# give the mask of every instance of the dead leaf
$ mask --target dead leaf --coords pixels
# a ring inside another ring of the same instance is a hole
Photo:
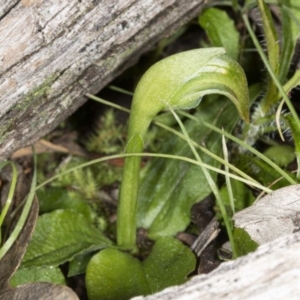
[[[10,290],[1,295],[1,300],[28,300],[26,299],[35,300],[79,300],[78,296],[69,288],[67,286],[57,285],[49,283],[43,282],[33,283],[25,284],[20,286],[15,289]]]
[[[85,154],[78,146],[75,150],[73,145],[73,147],[72,148],[68,148],[58,144],[55,144],[43,139],[42,139],[40,140],[34,144],[35,152],[36,154],[47,153],[54,153],[56,152],[70,154],[81,156],[84,156]],[[13,154],[11,158],[13,159],[25,156],[32,156],[32,147],[27,147],[20,149]]]

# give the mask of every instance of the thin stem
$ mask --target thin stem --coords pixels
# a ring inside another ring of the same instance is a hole
[[[1,169],[8,164],[11,164],[12,170],[12,178],[8,195],[4,206],[1,212],[0,219],[0,228],[1,228],[8,211],[13,199],[14,194],[16,186],[17,180],[17,172],[15,164],[11,162],[5,162],[7,161],[3,162],[2,161],[0,168]],[[0,231],[0,246],[2,243],[2,231]]]
[[[5,164],[10,164],[12,168],[12,180],[10,186],[9,192],[4,206],[1,212],[0,219],[0,228],[2,225],[8,210],[12,202],[12,201],[14,194],[17,181],[17,172],[15,164],[11,162],[5,162]]]
[[[133,157],[156,157],[163,158],[172,159],[189,162],[189,163],[204,167],[208,169],[223,175],[227,174],[226,172],[217,168],[211,166],[204,163],[200,163],[197,161],[186,157],[174,155],[167,154],[145,153],[127,153],[123,154],[120,154],[108,156],[96,159],[79,165],[75,167],[69,169],[48,179],[42,183],[37,186],[36,189],[37,190],[41,188],[51,182],[64,175],[74,171],[81,168],[87,167],[94,164],[118,158]],[[239,181],[243,182],[248,185],[255,187],[264,191],[269,194],[272,190],[267,188],[260,184],[256,182],[250,181],[236,175],[230,173],[228,176]]]
[[[223,134],[230,139],[237,143],[243,147],[247,149],[260,158],[265,162],[268,164],[281,175],[288,181],[292,184],[296,184],[298,183],[283,170],[277,165],[272,161],[264,155],[249,145],[235,137],[230,134],[226,132],[223,132],[218,128],[214,126],[209,123],[205,122],[203,122],[204,125],[220,133],[221,134]]]
[[[239,145],[245,148],[257,156],[277,171],[284,178],[292,184],[296,184],[298,183],[283,170],[271,160],[261,153],[254,148],[247,144],[241,140],[226,132],[221,130],[217,127],[211,124],[204,121],[201,121],[194,117],[188,114],[180,112],[184,115],[195,121],[200,122],[205,126],[225,136],[235,142]]]
[[[276,121],[277,130],[282,141],[285,141],[281,128],[280,119],[281,114],[283,105],[284,104],[284,100],[282,100],[279,105],[277,109],[276,114],[275,123]]]
[[[95,101],[106,105],[117,109],[125,112],[130,113],[130,109],[128,109],[124,107],[111,102],[98,97],[90,94],[86,94],[86,96]]]
[[[206,148],[202,146],[195,142],[196,141],[191,140],[191,142],[195,147],[211,157],[222,164],[226,166],[233,171],[238,174],[242,177],[254,183],[259,184],[258,181],[257,181],[236,167],[220,157],[215,154]],[[154,123],[162,128],[171,132],[175,135],[185,140],[187,139],[184,135],[168,126],[163,124],[159,122],[154,121]]]
[[[229,176],[225,175],[225,179],[228,193],[228,196],[230,201],[230,205],[232,212],[233,215],[235,212],[234,198],[230,178]],[[225,137],[226,136],[222,135],[222,139],[223,151],[224,158],[228,163],[228,151],[226,143]],[[225,166],[225,170],[229,175],[229,170],[228,166]]]
[[[298,115],[292,104],[290,100],[287,96],[282,86],[272,70],[269,64],[268,60],[261,47],[259,42],[254,33],[251,27],[248,19],[246,15],[244,13],[243,18],[243,19],[250,35],[255,46],[264,64],[273,80],[279,91],[281,95],[288,107],[297,125],[299,131],[300,133],[300,123]]]
[[[233,255],[233,257],[236,257],[236,253],[234,241],[232,231],[232,223],[231,225],[227,214],[226,209],[223,202],[218,188],[213,179],[211,175],[206,168],[202,167],[201,167],[203,172],[210,187],[217,201],[218,205],[220,208],[221,212],[225,225],[228,235],[232,249]],[[191,140],[183,124],[177,114],[173,111],[171,107],[169,107],[180,127],[183,132],[192,151],[197,161],[202,164],[202,160],[200,156],[191,142]]]
[[[204,147],[203,147],[194,141],[191,141],[195,147],[208,155],[219,162],[227,166],[233,171],[241,176],[246,179],[257,184],[259,184],[256,180],[252,178],[245,173],[234,166],[234,165],[230,164],[223,159]],[[87,95],[88,97],[100,103],[102,103],[125,112],[130,113],[130,110],[128,109],[113,103],[95,96],[88,94]],[[186,138],[183,134],[168,126],[154,119],[153,123],[158,126],[170,132],[183,139],[184,140],[186,140]],[[179,113],[185,116],[191,117],[191,115],[181,111]],[[198,119],[194,118],[194,120],[200,121]]]
[[[3,246],[1,247],[0,252],[0,260],[1,260],[10,248],[14,242],[15,242],[23,228],[29,214],[34,199],[36,188],[36,156],[34,152],[34,169],[33,178],[31,184],[30,190],[28,195],[23,209],[19,219],[13,231]]]
[[[131,96],[133,96],[133,93],[124,89],[121,88],[113,85],[109,85],[108,88],[110,88],[110,89],[121,93],[124,94]]]

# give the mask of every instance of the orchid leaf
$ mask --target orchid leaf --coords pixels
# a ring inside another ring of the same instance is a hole
[[[18,269],[16,273],[13,276],[10,282],[10,284],[14,287],[15,287],[22,284],[33,282],[51,282],[57,284],[66,285],[64,276],[62,272],[58,266],[54,267],[55,266],[44,266],[42,267],[38,267],[22,268]]]
[[[99,230],[95,228],[90,220],[83,215],[72,210],[67,209],[65,210],[56,210],[50,213],[40,216],[37,222],[36,228],[33,235],[26,252],[22,263],[22,267],[41,266],[56,266],[72,259],[79,254],[102,249],[113,244]]]
[[[50,212],[59,209],[71,209],[80,213],[84,215],[92,221],[95,216],[95,214],[90,206],[81,194],[71,191],[64,188],[52,187],[45,190],[37,190],[37,194],[39,201],[40,212],[41,214]]]
[[[108,248],[96,254],[91,260],[88,265],[86,276],[86,283],[88,294],[90,300],[126,300],[134,296],[152,294],[169,286],[181,284],[185,282],[189,273],[194,270],[196,262],[195,257],[190,249],[177,240],[171,237],[158,239],[153,247],[149,256],[143,262],[126,253],[116,249]]]

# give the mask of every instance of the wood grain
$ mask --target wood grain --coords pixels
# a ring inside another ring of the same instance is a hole
[[[272,242],[261,246],[254,252],[248,255],[232,261],[221,264],[218,268],[209,274],[196,276],[188,282],[180,286],[176,286],[168,288],[161,292],[145,297],[135,297],[134,300],[165,300],[169,299],[176,300],[181,300],[185,299],[192,300],[216,300],[239,300],[241,299],[246,300],[270,299],[274,300],[289,299],[299,299],[300,291],[300,232],[282,237]]]
[[[19,1],[1,1],[0,6],[0,159],[6,158],[14,151],[20,148],[31,144],[50,131],[86,101],[85,94],[98,92],[124,70],[135,63],[140,55],[150,49],[158,41],[162,38],[170,35],[183,24],[199,14],[207,0],[192,0],[188,1],[178,0],[118,0],[114,1],[106,0],[23,0]]]

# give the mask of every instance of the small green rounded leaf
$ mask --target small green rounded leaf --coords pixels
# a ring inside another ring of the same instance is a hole
[[[195,269],[196,261],[195,257],[191,250],[176,239],[169,237],[165,237],[157,240],[149,256],[143,263],[148,285],[151,293],[154,293],[172,285],[178,285],[186,282],[188,275]]]
[[[129,299],[134,296],[139,295],[148,294],[148,291],[141,262],[137,259],[128,254],[112,248],[107,248],[94,256],[88,264],[86,275],[86,284],[89,300],[121,300]]]
[[[252,240],[250,236],[244,229],[240,228],[235,228],[233,233],[236,249],[237,254],[238,256],[242,256],[254,251],[258,248],[258,244],[254,241]]]
[[[108,248],[95,255],[88,264],[86,275],[86,283],[88,294],[90,300],[126,300],[134,296],[152,294],[169,286],[181,284],[187,280],[187,276],[194,270],[196,263],[195,257],[190,249],[177,240],[171,237],[167,237],[157,240],[149,256],[142,262],[128,254],[120,251],[116,249]]]
[[[295,158],[295,150],[293,147],[286,145],[279,145],[275,146],[272,146],[267,149],[264,153],[265,157],[266,156],[275,162],[278,166],[283,167],[287,167],[287,165],[291,163]]]

